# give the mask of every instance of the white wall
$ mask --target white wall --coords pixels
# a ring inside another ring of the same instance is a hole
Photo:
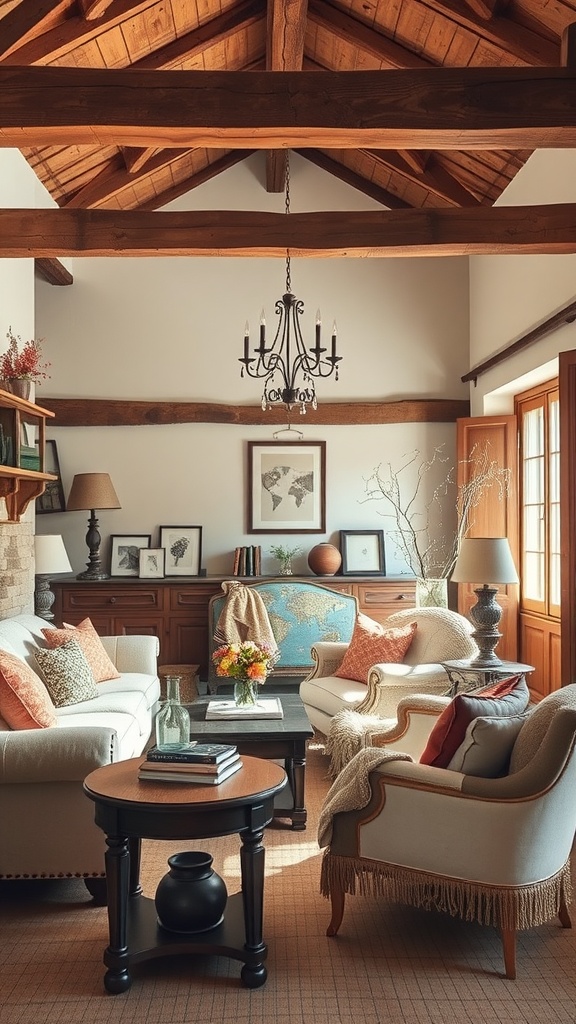
[[[474,366],[525,334],[576,298],[576,255],[474,257],[470,258],[470,362]],[[512,394],[555,375],[557,368],[556,358],[559,352],[576,348],[576,323],[565,326],[479,377],[477,387],[471,389],[472,414],[476,415],[507,410],[512,411]],[[576,201],[576,150],[542,150],[533,155],[501,196],[496,205],[517,206]]]
[[[101,398],[200,401],[257,405],[261,396],[260,382],[239,379],[244,322],[250,320],[254,341],[262,305],[271,330],[275,301],[285,290],[283,259],[74,259],[74,285],[62,289],[37,281],[37,324],[52,365],[52,379],[37,390],[37,396]],[[305,305],[305,321],[312,333],[316,308],[320,307],[327,333],[336,317],[342,361],[339,383],[332,379],[318,383],[319,401],[388,400],[418,397],[468,397],[460,378],[468,367],[468,268],[466,259],[293,259],[292,288]],[[194,424],[187,425],[104,428],[51,428],[48,435],[57,441],[66,494],[75,472],[109,471],[123,509],[100,514],[101,535],[150,532],[155,546],[159,525],[203,525],[204,565],[209,573],[230,572],[236,544],[262,543],[264,573],[276,565],[267,555],[269,544],[289,539],[246,534],[246,441],[272,439],[276,427]],[[381,461],[396,461],[416,447],[425,453],[444,441],[453,454],[454,424],[308,428],[305,417],[294,416],[294,425],[304,430],[306,440],[327,440],[327,539],[337,540],[338,529],[389,527],[378,516],[375,506],[362,505],[364,480]],[[171,208],[284,210],[283,196],[267,194],[263,187],[264,155],[258,154],[172,204]],[[376,204],[305,161],[294,156],[291,171],[291,209],[375,209]],[[76,512],[39,517],[38,532],[62,532],[76,573],[85,566],[87,514]],[[309,550],[323,535],[308,535],[289,542]],[[387,552],[389,572],[400,566],[389,544]],[[304,555],[295,568],[306,569]]]

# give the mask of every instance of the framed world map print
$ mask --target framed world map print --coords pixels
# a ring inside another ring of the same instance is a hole
[[[325,533],[325,457],[326,441],[308,443],[298,441],[294,442],[248,442],[248,533]]]

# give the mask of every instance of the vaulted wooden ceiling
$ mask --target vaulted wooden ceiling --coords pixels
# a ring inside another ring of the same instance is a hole
[[[576,0],[267,0],[34,0],[0,0],[0,69],[46,66],[81,69],[132,69],[148,74],[150,82],[158,71],[312,71],[321,72],[368,71],[386,73],[440,68],[558,68],[565,64],[568,27],[576,20]],[[129,144],[48,142],[22,147],[23,154],[61,209],[154,210],[248,156],[252,148],[232,148],[223,132],[220,145],[139,144],[138,131],[133,130]],[[493,147],[452,149],[397,148],[297,146],[303,156],[391,209],[434,210],[491,206],[530,155],[531,149],[502,149],[496,135]],[[267,153],[267,189],[283,191],[285,150],[281,142]],[[135,105],[133,129],[139,124]]]

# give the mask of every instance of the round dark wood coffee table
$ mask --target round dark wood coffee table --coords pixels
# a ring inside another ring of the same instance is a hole
[[[104,954],[104,963],[108,969],[104,979],[105,989],[114,994],[126,991],[131,985],[130,966],[148,959],[177,953],[226,955],[244,962],[240,977],[247,987],[259,987],[266,981],[267,971],[264,965],[268,950],[262,938],[265,852],[262,840],[265,826],[273,819],[275,795],[288,783],[285,771],[273,762],[243,755],[243,768],[218,786],[195,785],[186,783],[139,781],[137,773],[141,757],[101,767],[88,775],[84,783],[84,791],[95,804],[95,822],[106,834],[106,872],[108,899],[109,944]],[[229,897],[223,922],[207,932],[192,934],[169,932],[158,924],[154,900],[143,896],[139,881],[141,839],[200,839],[234,834],[240,834],[241,892]]]

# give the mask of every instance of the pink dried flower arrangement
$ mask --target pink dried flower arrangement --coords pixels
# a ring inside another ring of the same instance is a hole
[[[41,362],[41,342],[36,340],[28,340],[19,351],[20,337],[13,334],[10,326],[6,336],[9,340],[9,348],[0,358],[0,378],[7,381],[17,379],[24,379],[37,382],[42,379],[48,379],[49,375],[45,372],[51,364]]]

